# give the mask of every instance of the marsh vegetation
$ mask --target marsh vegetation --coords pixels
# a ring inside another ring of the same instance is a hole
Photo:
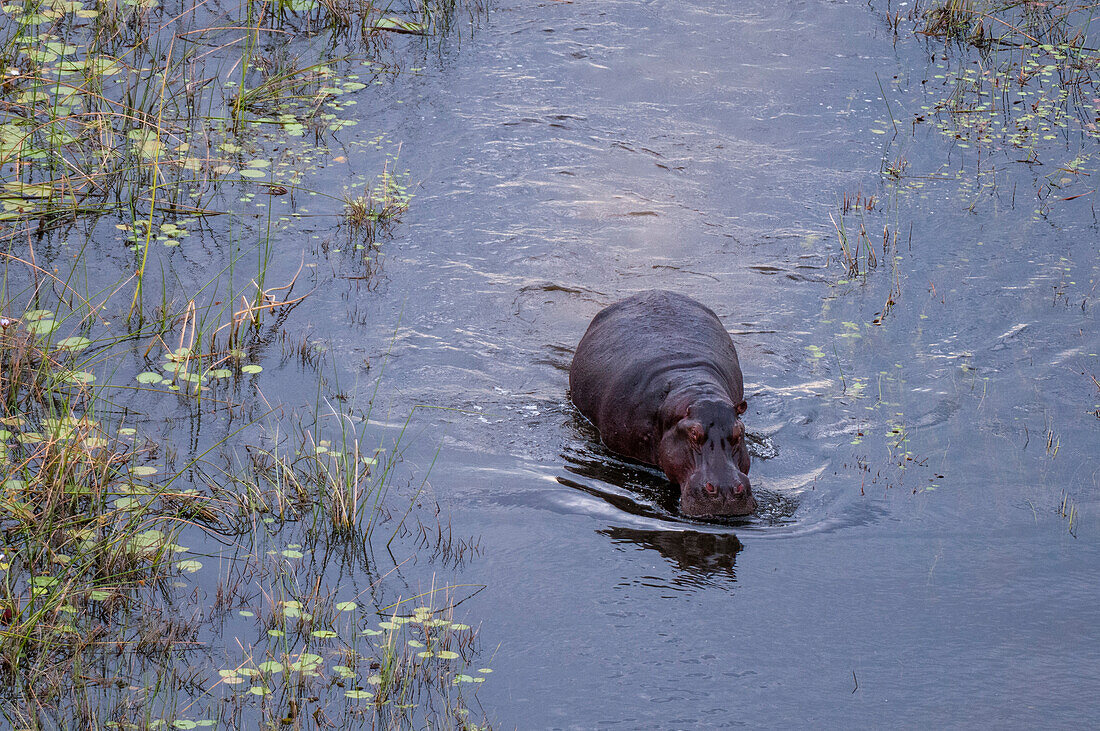
[[[445,569],[477,552],[476,541],[457,540],[421,488],[429,476],[401,468],[405,431],[373,428],[370,402],[349,405],[324,342],[294,336],[292,314],[324,280],[315,271],[327,258],[351,279],[378,272],[387,233],[413,197],[395,145],[381,134],[344,142],[340,131],[355,125],[359,92],[388,81],[419,53],[391,40],[396,33],[428,48],[475,10],[443,4],[380,8],[368,3],[162,3],[151,2],[14,2],[5,4],[0,33],[0,219],[3,223],[0,257],[0,461],[5,465],[0,500],[0,693],[6,725],[23,728],[167,728],[354,725],[383,728],[482,724],[473,692],[491,670],[478,664],[476,630],[456,617],[455,609],[476,587],[455,587],[442,578],[419,587],[397,577],[410,552]],[[319,177],[347,143],[370,149],[377,164],[374,174]],[[319,217],[334,234],[299,255],[275,250],[273,237],[300,229]],[[268,395],[266,368],[290,362],[296,400]],[[363,380],[377,390],[385,364]]]

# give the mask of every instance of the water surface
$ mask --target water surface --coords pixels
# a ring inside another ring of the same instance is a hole
[[[970,64],[977,53],[957,48],[950,61],[909,38],[895,44],[878,8],[859,3],[703,3],[501,4],[476,34],[399,88],[405,103],[385,117],[419,183],[407,225],[388,250],[382,287],[368,299],[372,322],[350,331],[338,317],[320,328],[348,353],[400,326],[385,377],[387,403],[398,413],[420,403],[457,409],[423,416],[416,452],[424,466],[442,444],[429,483],[459,531],[480,536],[483,553],[460,570],[461,578],[488,586],[473,602],[496,672],[478,696],[505,727],[539,728],[954,724],[1067,725],[1094,717],[1100,655],[1095,639],[1098,493],[1096,355],[1097,224],[1087,198],[1039,215],[1034,171],[1001,155],[992,187],[979,178],[975,149],[913,119],[949,67]],[[598,309],[635,291],[659,287],[688,293],[713,307],[736,340],[746,380],[760,514],[733,527],[683,520],[660,474],[609,455],[566,398],[571,350]],[[844,196],[859,192],[880,200],[862,219],[878,248],[884,223],[900,233],[896,274],[884,254],[866,279],[846,276],[834,226]],[[910,178],[899,185],[881,171],[901,159]],[[1074,526],[1060,512],[1067,495],[1079,512]],[[881,314],[896,282],[896,305]],[[1076,136],[1055,145],[1093,145]],[[895,107],[886,111],[879,80]]]
[[[339,111],[359,125],[325,132],[316,149],[268,139],[278,170],[301,167],[301,188],[244,198],[242,209],[261,216],[205,219],[181,247],[155,255],[168,283],[203,283],[260,230],[273,255],[266,287],[285,282],[302,266],[297,292],[310,295],[253,343],[265,375],[232,394],[246,407],[214,411],[198,424],[190,401],[148,398],[143,424],[194,453],[253,418],[269,424],[328,399],[370,414],[369,433],[388,445],[402,433],[395,494],[424,485],[421,502],[467,550],[429,552],[396,541],[392,566],[307,544],[301,576],[323,577],[342,599],[369,595],[376,608],[440,584],[462,585],[458,617],[479,628],[480,660],[491,669],[476,696],[498,728],[633,728],[1002,725],[1080,726],[1100,713],[1099,605],[1100,525],[1100,342],[1094,316],[1100,270],[1097,241],[1095,103],[1082,96],[1056,102],[1047,76],[1004,91],[997,111],[977,110],[982,74],[1006,62],[1002,52],[916,37],[921,22],[904,18],[895,37],[887,13],[910,14],[910,6],[828,1],[503,3],[442,42],[392,39],[407,67],[395,76],[370,70]],[[737,344],[745,379],[757,515],[721,523],[687,519],[661,472],[613,456],[567,399],[568,368],[575,344],[600,308],[649,287],[682,291],[714,308]],[[347,186],[373,180],[388,154],[387,169],[408,170],[413,202],[367,269],[347,252],[347,232],[331,225]],[[96,231],[96,278],[127,277],[133,265],[111,220]],[[258,620],[229,616],[211,661],[237,665],[235,640],[267,642]],[[1029,108],[1043,119],[1069,111],[1027,144],[1007,142]],[[271,584],[299,580],[289,569],[273,580],[258,568],[241,583],[261,605]],[[847,268],[842,237],[861,244],[859,273]],[[68,250],[47,236],[38,255],[60,261]],[[332,356],[334,371],[309,365],[314,346]],[[302,55],[321,39],[287,40]],[[221,590],[198,574],[196,594]],[[327,379],[303,394],[301,375]]]

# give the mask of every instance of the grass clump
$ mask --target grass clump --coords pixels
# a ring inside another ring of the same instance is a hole
[[[343,218],[351,235],[374,242],[382,231],[388,230],[408,208],[412,196],[403,177],[393,174],[386,168],[373,184],[366,185],[363,193],[357,195],[350,193],[345,194]]]
[[[936,4],[924,11],[924,26],[920,32],[926,36],[966,42],[979,47],[989,44],[990,39],[983,20],[987,15],[984,9],[979,8],[975,0],[947,0]]]
[[[159,600],[170,578],[202,566],[177,541],[183,528],[198,521],[217,525],[220,514],[193,491],[176,489],[156,477],[164,471],[155,446],[141,438],[104,404],[91,372],[74,370],[84,364],[81,353],[92,341],[75,335],[55,343],[33,326],[46,320],[8,318],[0,333],[0,359],[3,363],[0,457],[5,467],[0,490],[0,526],[3,530],[3,570],[0,574],[0,676],[11,704],[10,720],[29,727],[54,724],[67,715],[59,710],[69,703],[69,719],[96,719],[85,686],[74,682],[88,663],[103,660],[108,642],[120,657],[153,657],[168,647],[187,647],[192,630],[186,621],[166,620]],[[192,501],[201,504],[199,512],[185,509]]]

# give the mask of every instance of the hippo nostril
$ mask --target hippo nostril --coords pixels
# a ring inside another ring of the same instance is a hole
[[[734,494],[739,496],[745,492],[745,487],[741,484],[734,484]]]
[[[707,493],[712,494],[716,493],[717,489],[712,483],[708,482],[705,485],[705,489]]]

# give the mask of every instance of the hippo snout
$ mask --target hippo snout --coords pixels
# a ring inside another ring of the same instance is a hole
[[[716,516],[742,516],[750,514],[756,510],[757,503],[752,493],[750,484],[746,475],[740,474],[730,481],[710,479],[685,480],[681,487],[680,511],[686,515],[693,517]]]

